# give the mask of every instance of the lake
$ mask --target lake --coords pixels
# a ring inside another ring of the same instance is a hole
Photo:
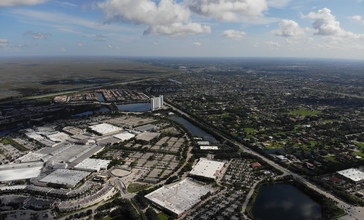
[[[259,193],[253,205],[252,210],[253,219],[268,220],[276,219],[285,220],[290,220],[315,219],[321,217],[321,206],[307,195],[294,186],[287,184],[281,183],[283,184],[275,184],[263,185],[260,189]]]
[[[183,125],[193,136],[202,137],[204,140],[212,142],[218,142],[213,136],[202,129],[198,127],[182,117],[177,116],[173,116],[169,118],[174,121]]]
[[[117,105],[118,109],[121,111],[139,112],[147,112],[151,110],[151,103],[137,103],[135,104],[129,104]]]

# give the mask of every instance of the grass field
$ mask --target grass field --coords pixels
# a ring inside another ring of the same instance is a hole
[[[289,112],[289,115],[293,115],[308,116],[316,116],[320,114],[320,111],[305,109],[307,108],[299,108],[301,109],[297,109]]]
[[[162,220],[168,220],[169,216],[162,212],[158,214],[159,219]]]
[[[145,189],[149,187],[149,184],[141,184],[137,183],[133,183],[131,184],[127,187],[127,191],[130,193],[135,193]]]

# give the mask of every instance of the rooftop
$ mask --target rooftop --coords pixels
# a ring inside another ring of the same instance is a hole
[[[337,173],[349,179],[350,179],[355,182],[363,181],[364,179],[364,174],[363,172],[359,170],[354,168],[352,168],[348,169],[339,171],[337,171]]]
[[[185,179],[173,185],[164,186],[160,188],[145,196],[146,198],[172,212],[179,215],[193,207],[196,204],[201,201],[201,197],[205,195],[210,192],[210,188],[197,183],[189,179]]]
[[[68,186],[69,187],[73,187],[78,183],[84,178],[88,176],[90,172],[74,170],[60,169],[58,169],[53,172],[42,179],[40,180],[41,182],[50,183]]]
[[[94,171],[98,171],[101,169],[107,169],[107,167],[111,161],[109,160],[95,159],[91,158],[87,158],[80,163],[75,166],[76,169],[90,170]]]
[[[215,179],[219,174],[225,163],[206,159],[207,158],[200,158],[199,162],[194,166],[190,173],[192,175],[205,177]]]
[[[105,123],[94,125],[88,127],[93,131],[94,131],[99,134],[104,135],[115,133],[122,131],[123,129],[119,127],[110,124]]]

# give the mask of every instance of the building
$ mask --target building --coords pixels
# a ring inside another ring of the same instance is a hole
[[[108,164],[112,161],[108,160],[96,159],[91,158],[87,158],[78,164],[74,167],[75,169],[80,170],[92,172],[98,172],[101,170],[107,170]]]
[[[39,176],[43,167],[43,162],[27,162],[29,163],[11,164],[1,165],[0,168],[0,182],[7,182],[19,180],[23,180],[33,178]]]
[[[200,202],[202,197],[210,193],[211,189],[203,185],[197,183],[187,178],[177,183],[172,184],[164,186],[146,195],[145,197],[158,207],[163,209],[172,214],[176,217],[179,217],[185,213],[185,212],[193,207]]]
[[[355,183],[356,184],[364,182],[364,172],[363,172],[359,170],[354,168],[351,168],[349,169],[338,171],[337,172],[338,175],[350,181]]]
[[[221,172],[224,167],[225,163],[206,159],[207,158],[200,158],[200,159],[196,165],[194,166],[193,167],[189,174],[192,176],[196,176],[203,177],[211,179],[217,179]]]
[[[94,132],[102,136],[110,135],[118,133],[123,131],[123,129],[119,127],[110,124],[104,123],[100,123],[102,124],[92,125],[94,126],[89,126],[89,129]]]
[[[164,103],[163,100],[163,96],[161,95],[158,97],[151,98],[151,107],[152,111],[156,110],[161,109]]]
[[[62,169],[58,169],[41,179],[40,182],[46,183],[48,184],[52,184],[59,187],[73,188],[74,187],[81,181],[87,177],[90,173],[90,172],[75,170]]]

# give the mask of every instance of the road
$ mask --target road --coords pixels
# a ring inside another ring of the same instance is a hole
[[[295,179],[305,184],[310,188],[334,200],[340,208],[343,208],[347,214],[338,220],[360,220],[364,219],[364,207],[354,207],[347,203],[336,197],[330,193],[318,187],[307,180],[303,177],[285,168],[271,160],[263,156],[238,142],[231,140],[212,127],[209,128],[212,130],[226,141],[230,142],[240,147],[243,151],[251,154],[260,158],[266,162],[273,167],[283,172],[283,175],[291,175]],[[169,106],[175,111],[182,115],[183,115],[191,120],[195,120],[191,116],[179,109],[169,103],[165,103],[165,105]]]

